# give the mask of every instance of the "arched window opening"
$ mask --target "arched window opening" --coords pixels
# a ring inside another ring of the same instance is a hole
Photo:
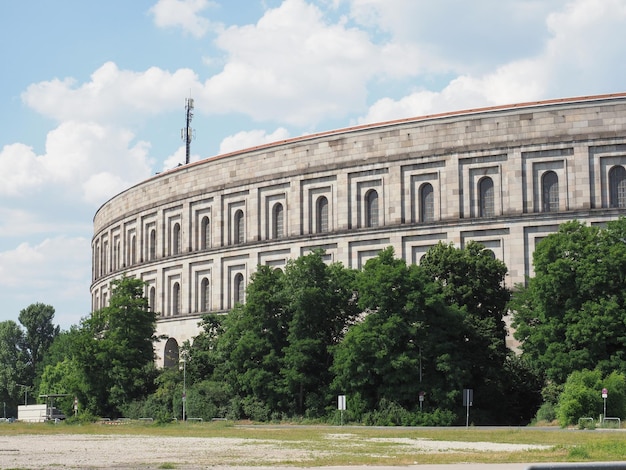
[[[154,260],[156,257],[156,231],[157,230],[153,229],[150,231],[149,240],[149,260]]]
[[[180,284],[177,282],[173,284],[172,293],[172,312],[171,310],[172,315],[179,315],[180,313]]]
[[[557,212],[559,209],[559,198],[558,175],[553,171],[547,171],[542,177],[542,194],[543,212]]]
[[[244,215],[242,210],[237,210],[234,215],[234,244],[240,244],[245,242],[244,234]]]
[[[201,249],[207,249],[211,247],[210,238],[210,221],[209,217],[204,216],[201,222],[201,231],[200,244]]]
[[[609,207],[614,208],[626,208],[626,169],[622,166],[614,166],[609,172]]]
[[[134,235],[131,237],[130,254],[130,260],[129,260],[132,265],[136,264],[136,238]]]
[[[325,233],[329,231],[328,210],[328,199],[324,196],[322,196],[317,199],[316,206],[316,222],[315,233]]]
[[[115,271],[118,269],[119,253],[119,242],[114,242],[113,249],[113,251],[112,270]]]
[[[155,312],[156,310],[156,290],[154,286],[149,287],[149,297],[148,295],[149,301],[149,307],[150,311]]]
[[[168,338],[165,344],[164,351],[164,368],[173,368],[178,367],[179,363],[179,346],[177,341],[173,338]]]
[[[209,281],[206,277],[202,279],[200,289],[200,312],[206,312],[210,311],[210,286]]]
[[[282,238],[284,235],[284,221],[283,206],[280,202],[274,205],[272,213],[272,232],[273,238]]]
[[[100,277],[101,276],[100,269],[100,246],[97,242],[94,252],[95,250],[94,257],[94,273],[96,278]]]
[[[489,177],[485,177],[480,180],[478,185],[479,197],[479,217],[492,217],[495,215],[494,202],[494,187],[493,180]]]
[[[244,281],[242,273],[237,273],[234,278],[234,302],[235,304],[239,303],[243,303],[244,299]]]
[[[419,191],[420,207],[420,222],[430,222],[434,221],[434,192],[433,187],[430,183],[426,183],[421,186]]]
[[[107,241],[103,241],[103,248],[101,253],[102,257],[101,266],[102,271],[101,274],[103,275],[109,272],[108,259],[108,249],[109,249]]]
[[[378,227],[379,223],[378,194],[376,190],[369,190],[365,196],[366,212],[366,218],[365,223],[366,227]]]
[[[172,255],[176,255],[180,254],[181,250],[181,234],[180,225],[179,223],[175,223],[173,227],[172,234]]]

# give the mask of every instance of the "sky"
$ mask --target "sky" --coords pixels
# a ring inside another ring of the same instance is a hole
[[[38,301],[55,307],[55,323],[65,330],[90,314],[92,216],[113,195],[159,172],[185,162],[185,147],[179,132],[185,124],[185,99],[194,98],[192,161],[261,144],[349,126],[478,107],[626,91],[626,0],[106,0],[0,0],[0,321],[17,320],[21,310]]]

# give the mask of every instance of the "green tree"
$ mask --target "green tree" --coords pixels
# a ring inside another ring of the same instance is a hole
[[[626,218],[607,223],[606,228],[590,227],[575,221],[562,224],[558,232],[547,237],[538,244],[533,257],[535,276],[528,281],[527,287],[520,286],[513,299],[515,337],[520,341],[524,357],[537,370],[544,370],[547,378],[557,383],[563,383],[569,374],[575,371],[599,368],[604,374],[616,370],[626,373],[626,290],[624,286],[626,274]]]
[[[148,301],[143,295],[144,284],[142,280],[126,277],[112,281],[112,294],[108,306],[83,319],[78,327],[74,328],[69,335],[63,336],[58,348],[53,344],[52,353],[70,362],[63,365],[50,364],[46,382],[48,388],[76,394],[87,411],[95,415],[114,417],[119,416],[122,406],[142,398],[153,392],[157,372],[154,364],[155,356],[153,344],[156,340],[156,314],[148,309]],[[72,376],[83,383],[73,382],[55,385],[54,380],[60,367],[78,367]],[[79,390],[67,390],[75,385]]]
[[[33,384],[41,374],[43,370],[43,359],[51,345],[60,332],[60,327],[53,324],[55,310],[52,306],[41,303],[35,303],[20,311],[18,319],[25,329],[25,349],[28,359],[29,379],[29,383]]]
[[[339,263],[328,265],[324,262],[322,251],[317,251],[287,263],[283,282],[282,297],[288,319],[288,332],[281,372],[286,388],[286,395],[296,397],[294,411],[302,415],[305,411],[314,416],[322,414],[330,399],[328,388],[332,380],[330,369],[332,362],[331,348],[340,342],[348,325],[352,323],[357,314],[357,304],[354,295],[354,276],[352,271],[347,270]]]
[[[469,340],[476,343],[476,351],[485,351],[487,363],[495,361],[500,365],[508,353],[505,342],[507,333],[504,318],[508,312],[507,308],[511,293],[504,284],[508,269],[505,264],[493,256],[493,253],[481,244],[470,240],[463,249],[456,248],[451,244],[440,243],[429,250],[420,262],[420,266],[435,280],[440,283],[446,303],[463,308],[466,313],[466,320],[474,334]]]
[[[7,410],[8,416],[17,416],[17,405],[24,403],[24,386],[31,387],[25,383],[28,376],[28,358],[23,331],[16,322],[9,320],[0,323],[0,397],[3,402],[7,404]]]
[[[222,320],[211,316],[205,317],[205,326],[200,348],[205,361],[212,364],[212,377],[198,377],[215,381],[223,380],[230,386],[236,398],[233,405],[233,413],[239,416],[268,416],[272,414],[301,414],[318,415],[323,413],[329,399],[328,387],[332,378],[328,370],[333,358],[328,348],[340,341],[348,325],[356,315],[357,309],[352,282],[355,274],[339,264],[325,264],[321,250],[289,262],[284,272],[265,266],[258,267],[247,288],[245,304],[238,305]]]
[[[478,421],[493,423],[509,418],[509,414],[514,403],[508,403],[508,399],[511,395],[510,385],[515,379],[517,362],[506,361],[509,354],[506,344],[507,331],[504,319],[508,312],[508,304],[511,294],[505,283],[507,267],[480,243],[469,241],[464,248],[457,248],[450,244],[440,243],[429,250],[420,262],[420,266],[426,271],[432,280],[438,283],[446,303],[462,309],[466,334],[463,350],[469,363],[470,377],[466,387],[474,389],[474,414]],[[539,393],[540,387],[533,394],[535,398]],[[527,403],[533,399],[528,396]]]
[[[209,337],[216,332],[222,331],[217,340],[217,347],[212,354],[222,362],[215,367],[214,380],[224,379],[231,387],[235,394],[241,397],[251,396],[274,409],[279,407],[282,400],[280,377],[280,368],[286,341],[287,320],[280,299],[282,271],[273,269],[268,266],[259,266],[247,287],[245,304],[236,305],[219,325],[212,318],[205,319],[205,333]]]
[[[338,393],[346,393],[353,401],[360,402],[363,410],[373,410],[383,401],[396,403],[407,409],[417,407],[419,392],[423,389],[427,394],[427,409],[453,408],[460,399],[463,386],[467,383],[469,366],[463,350],[467,333],[459,310],[446,305],[437,285],[429,279],[426,272],[417,265],[407,266],[404,260],[394,258],[393,248],[388,248],[367,263],[357,277],[359,306],[366,314],[363,320],[350,328],[344,339],[334,350],[334,361],[332,369],[335,374],[333,389]]]
[[[55,406],[61,410],[67,416],[72,416],[74,412],[74,398],[78,399],[80,404],[85,403],[84,398],[89,394],[89,390],[85,389],[86,381],[83,372],[79,364],[71,358],[67,358],[53,365],[49,365],[44,368],[41,378],[39,389],[39,395],[62,394],[67,394],[67,397],[61,397],[55,401]]]

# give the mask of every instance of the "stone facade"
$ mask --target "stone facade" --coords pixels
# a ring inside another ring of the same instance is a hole
[[[601,224],[626,214],[626,93],[530,103],[451,113],[350,128],[301,137],[206,159],[159,174],[111,198],[94,216],[92,306],[95,310],[107,304],[111,280],[123,273],[143,279],[152,308],[159,312],[158,332],[171,338],[158,346],[159,365],[177,360],[179,344],[196,336],[202,313],[229,311],[237,301],[244,301],[246,283],[259,264],[282,267],[289,261],[320,247],[326,251],[328,261],[338,261],[350,268],[358,268],[390,244],[407,263],[419,263],[421,256],[431,247],[441,241],[461,247],[469,240],[480,241],[509,267],[507,282],[510,287],[532,274],[532,255],[535,245],[565,221],[577,219],[589,224]]]

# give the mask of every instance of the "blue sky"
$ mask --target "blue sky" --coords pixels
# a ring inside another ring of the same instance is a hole
[[[37,301],[55,306],[57,323],[67,329],[89,313],[92,218],[99,205],[120,191],[184,160],[184,146],[180,138],[186,96],[195,99],[193,161],[280,139],[342,127],[434,113],[517,102],[626,91],[626,0],[167,0],[110,0],[103,2],[76,0],[0,0],[0,301],[0,321],[17,320],[20,310]]]

